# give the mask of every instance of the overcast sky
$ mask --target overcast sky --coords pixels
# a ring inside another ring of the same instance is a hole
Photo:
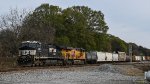
[[[99,10],[103,12],[105,16],[105,20],[110,29],[109,29],[108,33],[112,34],[126,41],[127,42],[133,42],[139,45],[141,45],[145,47],[150,48],[150,8],[150,0],[0,0],[0,15],[2,15],[8,13],[9,9],[11,8],[26,9],[33,10],[37,7],[41,5],[43,3],[48,3],[51,5],[56,5],[62,7],[60,8],[65,8],[73,6],[78,6],[76,5],[83,6],[87,6],[95,10]]]

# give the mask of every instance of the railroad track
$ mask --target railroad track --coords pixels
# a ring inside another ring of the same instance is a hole
[[[5,72],[14,71],[25,70],[29,70],[44,69],[48,69],[63,68],[67,68],[78,67],[93,66],[99,66],[105,64],[120,65],[133,65],[137,67],[140,67],[138,66],[143,67],[150,67],[150,62],[131,62],[133,63],[129,62],[101,62],[96,64],[92,64],[78,65],[74,65],[60,66],[61,65],[53,66],[55,65],[51,66],[53,65],[50,66],[46,65],[48,66],[43,66],[31,67],[27,67],[19,66],[12,68],[5,69],[1,69],[0,72]]]

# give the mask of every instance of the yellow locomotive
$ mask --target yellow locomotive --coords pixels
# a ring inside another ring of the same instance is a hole
[[[83,48],[79,48],[65,47],[67,48],[62,48],[61,52],[62,54],[62,55],[68,64],[85,64],[86,60],[85,54],[85,50]]]

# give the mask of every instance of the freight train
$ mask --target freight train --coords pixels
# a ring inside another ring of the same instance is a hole
[[[63,46],[59,46],[50,44],[45,44],[38,41],[24,41],[21,43],[21,47],[19,49],[19,54],[18,59],[17,61],[19,65],[30,66],[50,65],[66,65],[79,64],[94,63],[101,62],[122,61],[126,61],[126,54],[125,52],[111,53],[92,51],[94,52],[84,52],[86,51],[82,48],[76,48]]]

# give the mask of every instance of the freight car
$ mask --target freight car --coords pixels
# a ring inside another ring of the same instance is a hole
[[[21,43],[21,47],[19,49],[19,55],[17,61],[19,65],[29,66],[44,65],[66,65],[70,64],[68,65],[75,64],[84,64],[86,60],[85,55],[85,50],[81,48],[76,48],[60,46],[53,45],[49,44],[45,44],[38,41],[24,41]]]
[[[126,62],[127,60],[126,61],[127,56],[126,58],[126,53],[124,52],[113,53],[105,52],[99,52],[95,51],[97,52],[86,52],[86,57],[87,63],[95,63],[99,62],[97,63],[104,62]]]
[[[97,58],[98,60],[97,56],[97,52],[93,51],[89,52],[86,52],[86,62],[90,64],[93,64],[97,63]]]
[[[126,57],[127,59],[126,54],[125,52],[118,52],[118,61],[122,61],[122,62],[126,61]]]

